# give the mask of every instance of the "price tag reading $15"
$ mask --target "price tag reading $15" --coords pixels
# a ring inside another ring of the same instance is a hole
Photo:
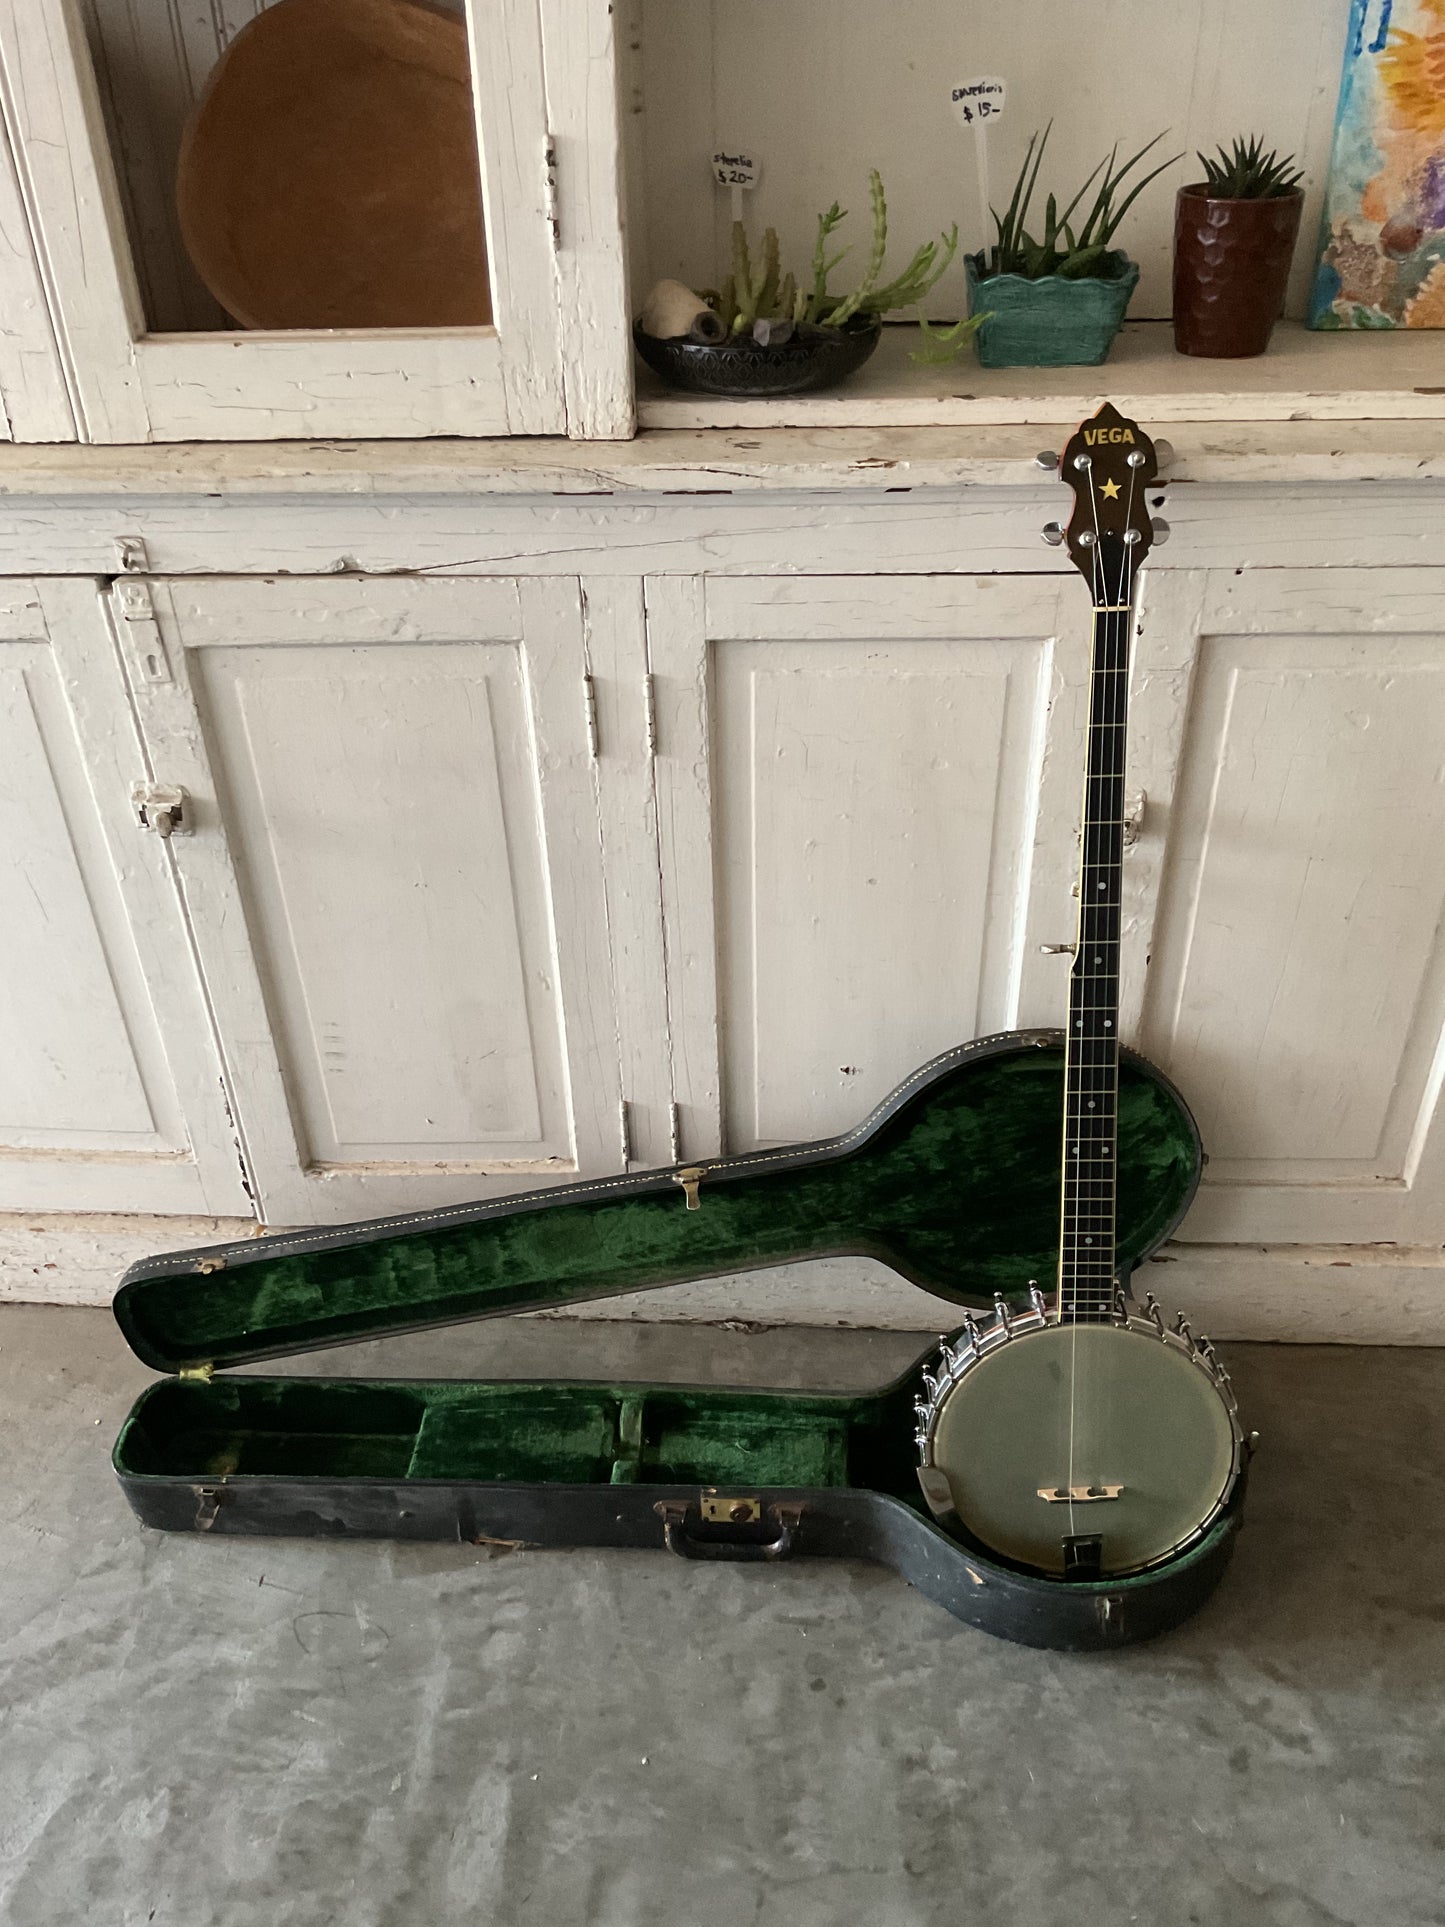
[[[1005,81],[999,77],[978,77],[950,88],[950,100],[955,114],[962,125],[972,127],[989,124],[1002,118],[1006,99]]]
[[[715,180],[719,185],[737,190],[756,187],[760,171],[758,164],[749,153],[738,150],[728,152],[717,151],[710,157]]]

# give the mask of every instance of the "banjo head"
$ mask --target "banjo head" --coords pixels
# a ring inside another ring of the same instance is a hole
[[[919,1403],[920,1478],[931,1508],[947,1524],[950,1511],[969,1536],[994,1555],[1048,1576],[1108,1579],[1146,1570],[1195,1542],[1223,1511],[1240,1473],[1244,1441],[1231,1391],[1209,1348],[1154,1318],[1125,1313],[1103,1322],[1062,1323],[1037,1309],[1031,1317],[998,1320],[943,1353],[942,1374],[926,1378],[930,1395]]]

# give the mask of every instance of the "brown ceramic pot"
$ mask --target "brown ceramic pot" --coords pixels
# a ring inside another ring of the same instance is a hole
[[[1211,196],[1203,183],[1180,188],[1176,204],[1173,303],[1175,346],[1182,353],[1203,357],[1236,358],[1263,354],[1283,307],[1290,264],[1299,226],[1303,196],[1299,188],[1273,198],[1231,199]]]

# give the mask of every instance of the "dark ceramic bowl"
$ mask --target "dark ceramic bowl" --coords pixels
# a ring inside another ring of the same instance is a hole
[[[763,346],[749,337],[734,338],[712,346],[679,339],[662,340],[646,334],[634,323],[633,341],[642,360],[670,386],[707,394],[760,398],[800,394],[834,386],[863,365],[874,352],[882,330],[877,315],[856,316],[838,329],[802,325],[783,344]]]

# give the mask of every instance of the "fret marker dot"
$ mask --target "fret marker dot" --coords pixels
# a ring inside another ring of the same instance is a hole
[[[1105,1019],[1104,1022],[1104,1029],[1112,1028],[1112,1020]]]
[[[1086,1236],[1083,1242],[1087,1245],[1091,1245],[1093,1241],[1092,1237]]]

